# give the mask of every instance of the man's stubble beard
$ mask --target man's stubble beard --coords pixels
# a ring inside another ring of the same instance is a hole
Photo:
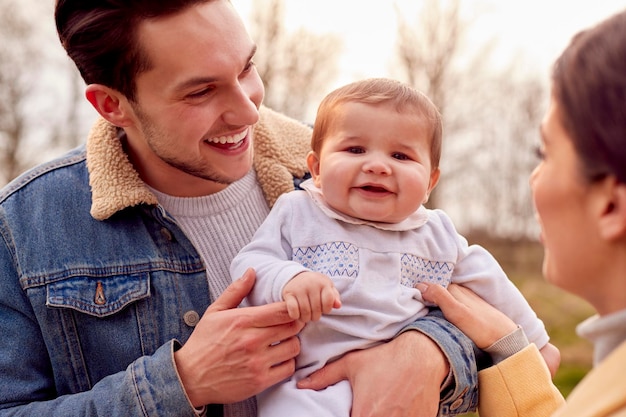
[[[181,160],[175,153],[160,145],[165,144],[174,144],[176,141],[160,130],[150,117],[145,114],[136,103],[133,107],[141,125],[141,128],[148,146],[156,156],[168,165],[187,174],[192,176],[224,185],[229,185],[236,181],[230,178],[226,178],[211,170],[210,166],[199,159],[198,162]]]

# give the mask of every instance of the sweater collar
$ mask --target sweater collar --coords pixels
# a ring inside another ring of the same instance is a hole
[[[125,208],[143,204],[156,205],[157,199],[140,177],[124,151],[122,143],[123,131],[100,117],[92,128],[86,144],[86,154],[92,198],[91,215],[98,220],[105,220]],[[280,195],[293,189],[293,177],[303,177],[307,170],[305,161],[311,129],[307,126],[261,105],[259,122],[254,126],[254,160],[253,165],[269,206],[271,207]]]
[[[594,315],[578,325],[576,329],[578,335],[591,341],[594,346],[594,363],[596,365],[602,361],[614,350],[621,344],[626,341],[626,310],[622,310],[605,316]]]

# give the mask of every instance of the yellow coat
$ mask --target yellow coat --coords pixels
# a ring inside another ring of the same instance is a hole
[[[548,369],[535,345],[531,345],[496,365],[479,372],[479,388],[480,392],[479,411],[480,417],[626,417],[626,342],[623,343],[587,375],[570,394],[566,401],[552,383]]]

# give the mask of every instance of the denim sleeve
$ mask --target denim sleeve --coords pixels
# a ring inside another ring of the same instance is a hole
[[[34,400],[30,403],[26,392],[20,401],[10,404],[0,404],[0,416],[57,416],[61,417],[82,416],[144,416],[173,415],[194,417],[196,415],[184,392],[173,363],[173,341],[156,350],[154,355],[140,358],[128,366],[127,370],[102,379],[88,391],[59,397],[48,401]],[[1,381],[2,386],[6,388],[11,381]],[[14,391],[19,387],[13,386],[10,390]]]
[[[419,319],[401,331],[416,330],[422,332],[433,340],[440,348],[450,363],[450,374],[446,383],[442,388],[439,416],[451,416],[476,411],[478,400],[478,384],[477,380],[478,368],[477,360],[482,360],[483,356],[470,339],[444,318],[440,310],[435,308],[426,316]]]

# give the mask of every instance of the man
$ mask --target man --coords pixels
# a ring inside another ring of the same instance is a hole
[[[228,265],[236,252],[248,241],[279,194],[294,189],[294,179],[304,176],[310,129],[261,106],[264,90],[252,60],[255,48],[234,8],[227,0],[115,1],[58,0],[55,16],[60,39],[87,83],[86,96],[101,116],[85,145],[59,159],[32,170],[5,188],[0,195],[0,326],[0,415],[94,415],[119,416],[197,415],[255,416],[254,395],[291,375],[300,346],[296,336],[302,325],[289,319],[284,303],[249,308],[236,308],[254,284],[253,270],[229,287]],[[465,339],[445,322],[432,317],[386,344],[346,356],[301,383],[304,388],[320,389],[341,379],[350,379],[354,392],[353,415],[435,416],[440,387],[448,375],[448,359],[453,367],[442,409],[458,412],[475,405],[474,373],[472,352]]]

